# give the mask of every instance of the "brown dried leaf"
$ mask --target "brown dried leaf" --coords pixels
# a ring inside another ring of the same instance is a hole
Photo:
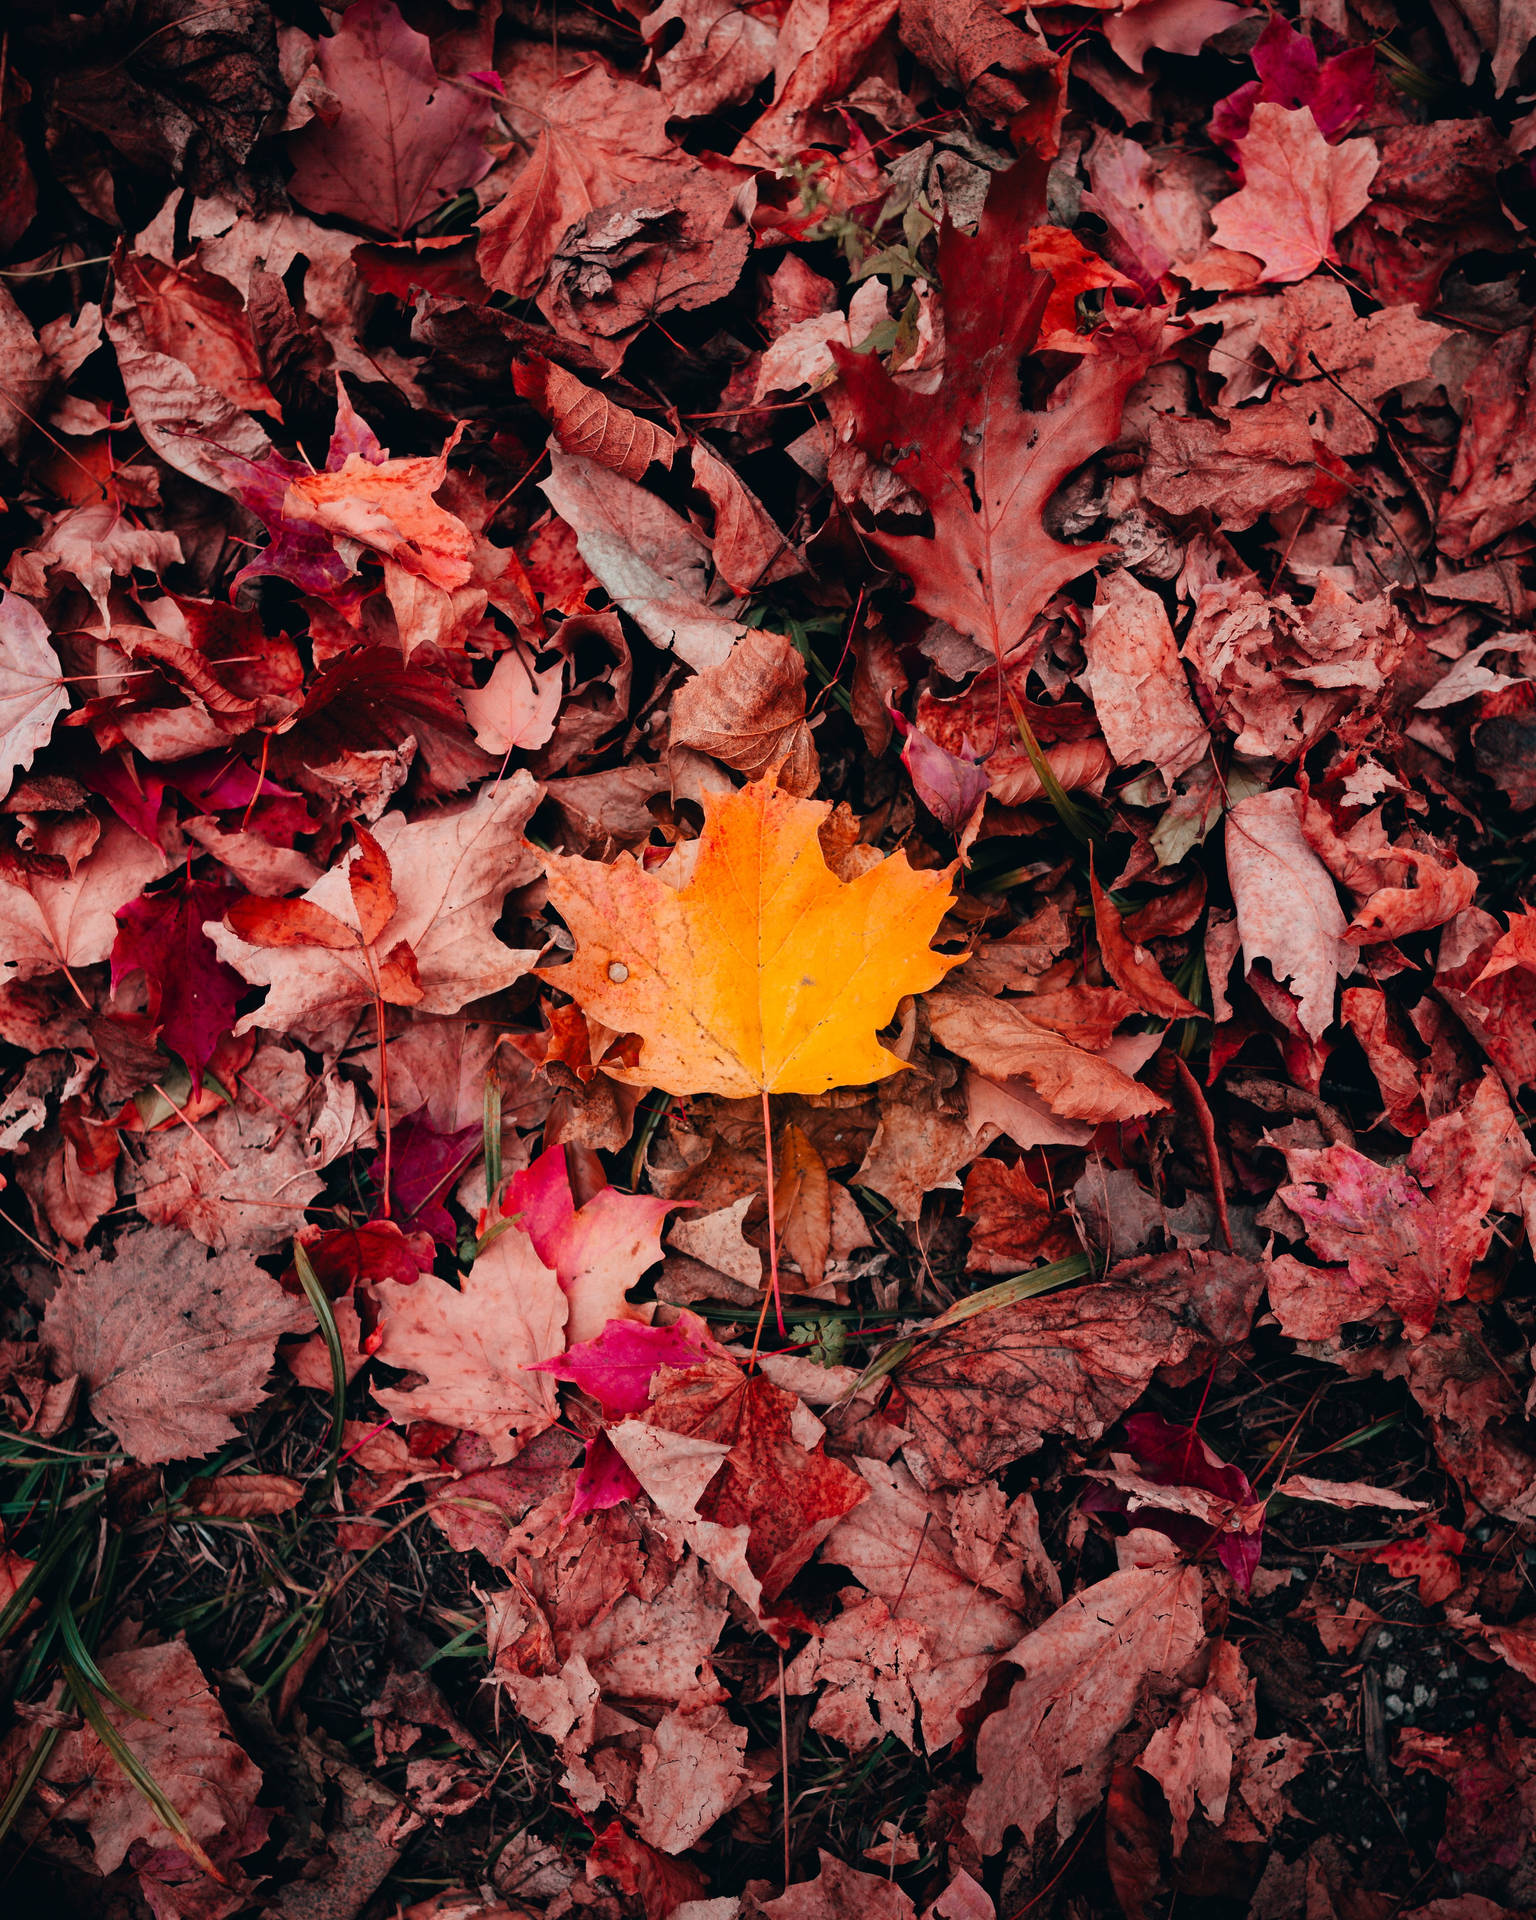
[[[199,1245],[172,1229],[151,1229],[124,1237],[110,1260],[93,1251],[65,1270],[44,1315],[43,1345],[50,1364],[59,1376],[79,1374],[89,1386],[93,1413],[111,1428],[133,1459],[155,1463],[204,1455],[237,1434],[231,1416],[249,1411],[262,1401],[278,1335],[310,1328],[313,1318],[307,1306],[289,1296],[244,1253],[228,1253],[210,1259]]]

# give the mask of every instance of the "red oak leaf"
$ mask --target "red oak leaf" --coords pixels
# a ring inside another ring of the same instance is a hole
[[[935,391],[888,372],[878,357],[829,344],[845,390],[849,430],[858,448],[890,466],[932,516],[933,533],[890,533],[878,521],[868,537],[912,578],[918,604],[1000,656],[1016,645],[1056,590],[1091,567],[1105,548],[1063,543],[1046,529],[1044,506],[1070,474],[1115,437],[1125,396],[1146,368],[1163,323],[1158,315],[1140,315],[1105,332],[1100,351],[1060,380],[1040,410],[1025,409],[1019,398],[1019,361],[1035,346],[1054,283],[1029,265],[1024,247],[1043,214],[1043,170],[1024,164],[994,180],[974,238],[946,225],[939,242],[939,276],[944,289],[945,373]]]

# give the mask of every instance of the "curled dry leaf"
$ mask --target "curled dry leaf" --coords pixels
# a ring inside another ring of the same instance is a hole
[[[789,793],[805,798],[813,793],[820,777],[816,750],[805,715],[805,659],[783,635],[751,630],[735,643],[727,659],[718,666],[706,667],[679,689],[672,703],[671,742],[709,754],[755,781],[776,768],[779,785]]]
[[[1300,820],[1300,796],[1294,789],[1279,789],[1247,796],[1229,811],[1226,823],[1227,865],[1246,965],[1267,958],[1277,978],[1289,982],[1297,998],[1301,1025],[1312,1038],[1319,1038],[1332,1019],[1337,980],[1353,970],[1357,956],[1344,937],[1347,923],[1329,874],[1303,836]]]
[[[676,448],[675,436],[601,394],[563,367],[540,356],[533,356],[514,365],[515,389],[551,421],[557,443],[569,454],[586,457],[632,481],[641,481],[653,462],[669,468]]]

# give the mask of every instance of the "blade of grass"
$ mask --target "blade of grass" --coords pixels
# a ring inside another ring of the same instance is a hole
[[[502,1181],[502,1097],[499,1073],[494,1062],[485,1074],[483,1108],[483,1151],[485,1163],[486,1205],[495,1205]]]
[[[894,1342],[871,1362],[845,1399],[851,1400],[867,1385],[890,1374],[902,1365],[920,1343],[980,1314],[1020,1302],[1087,1276],[1092,1271],[1089,1256],[1080,1253],[1010,1278],[959,1300],[918,1333]]]
[[[319,1280],[304,1248],[296,1238],[293,1246],[295,1269],[308,1301],[316,1316],[330,1358],[333,1398],[331,1443],[322,1497],[328,1497],[335,1481],[340,1459],[345,1419],[347,1383],[346,1364],[339,1331],[330,1300]]]

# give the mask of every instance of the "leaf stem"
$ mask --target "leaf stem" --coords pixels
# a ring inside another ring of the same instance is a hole
[[[764,1137],[770,1262],[770,1291],[764,1300],[755,1332],[750,1365],[755,1367],[770,1298],[775,1309],[778,1330],[781,1336],[787,1337],[780,1293],[775,1195],[775,1179],[772,1145],[770,1101],[768,1090],[763,1087],[761,1096]]]

